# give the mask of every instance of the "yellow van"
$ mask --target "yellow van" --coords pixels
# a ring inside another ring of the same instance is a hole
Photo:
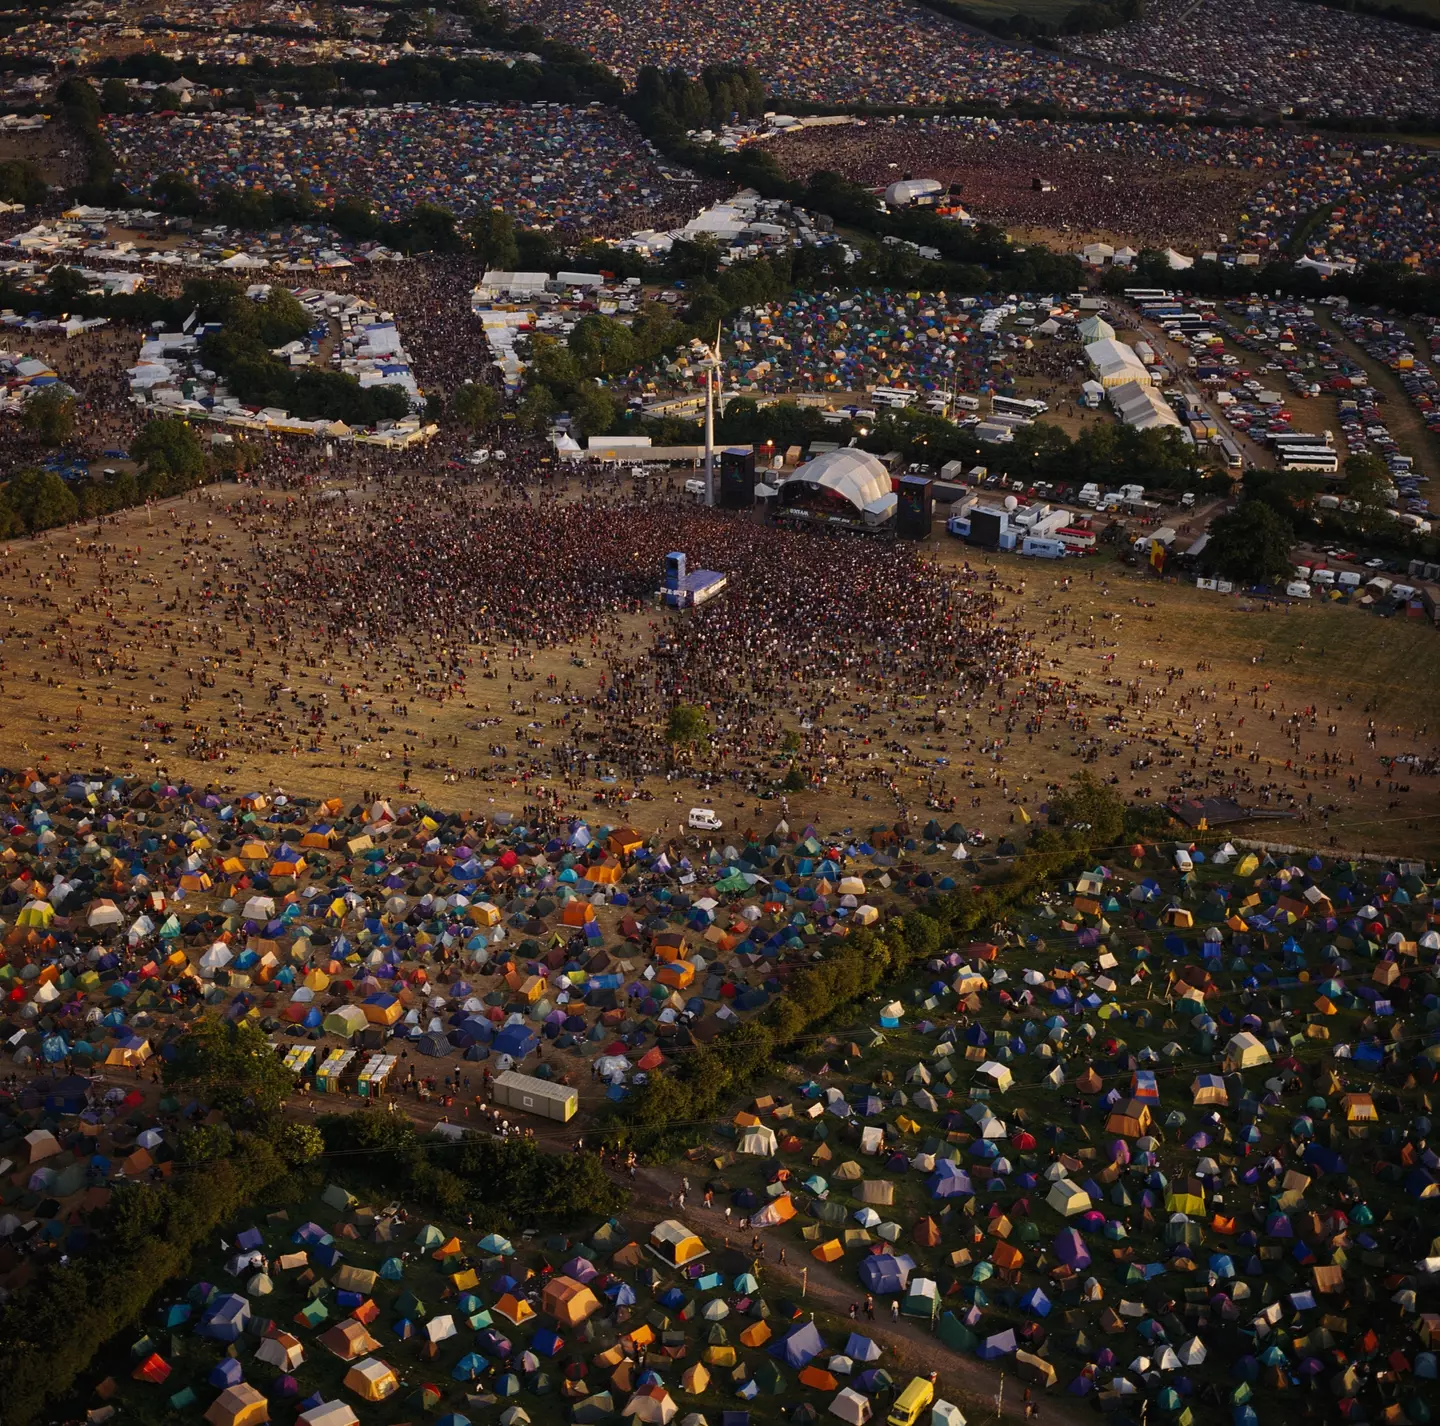
[[[927,1377],[913,1377],[896,1400],[887,1418],[888,1426],[914,1426],[923,1411],[932,1405],[934,1400],[934,1386]]]

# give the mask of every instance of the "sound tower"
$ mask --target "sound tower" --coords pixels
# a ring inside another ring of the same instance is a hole
[[[896,532],[899,537],[923,540],[929,538],[932,532],[933,512],[933,483],[929,478],[916,476],[901,477],[898,486]]]
[[[721,508],[734,510],[751,509],[755,502],[755,457],[753,451],[728,448],[721,452],[719,502]]]

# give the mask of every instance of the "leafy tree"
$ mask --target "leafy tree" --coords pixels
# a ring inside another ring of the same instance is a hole
[[[101,114],[100,100],[91,84],[87,80],[76,75],[70,75],[57,88],[55,97],[58,104],[70,114],[91,126],[98,122]]]
[[[590,375],[612,375],[627,371],[636,364],[636,343],[629,328],[612,318],[597,314],[588,314],[578,322],[569,336],[569,348]]]
[[[112,115],[128,113],[131,107],[129,90],[123,80],[112,76],[103,82],[101,92],[101,105],[106,113]]]
[[[490,386],[474,382],[466,382],[451,395],[450,412],[458,422],[472,430],[482,429],[494,424],[499,412],[500,400],[498,393]]]
[[[797,762],[792,761],[789,766],[781,783],[781,789],[788,793],[798,793],[804,791],[808,784],[807,778],[803,770]]]
[[[619,410],[619,402],[614,393],[594,383],[583,383],[573,394],[570,406],[572,421],[580,433],[586,435],[601,435],[609,431],[614,424]]]
[[[79,516],[79,506],[76,497],[56,473],[30,469],[20,471],[7,482],[3,489],[6,504],[25,533],[33,534],[73,522]]]
[[[513,270],[519,262],[519,250],[513,218],[501,208],[481,209],[470,218],[465,227],[466,234],[479,257],[488,267],[505,270]]]
[[[145,470],[162,476],[174,484],[175,488],[161,493],[180,493],[202,482],[205,474],[205,452],[198,436],[188,423],[178,417],[161,417],[150,420],[131,444],[130,456]]]
[[[535,383],[529,386],[520,404],[518,418],[525,429],[537,434],[544,434],[559,408],[551,390],[542,383]]]
[[[26,401],[22,418],[25,429],[35,439],[47,447],[60,447],[73,436],[75,429],[75,404],[73,399],[57,387],[39,390]]]
[[[39,168],[30,160],[9,160],[0,163],[0,200],[32,206],[42,203],[47,196],[48,187]]]
[[[297,1121],[286,1121],[273,1128],[268,1136],[276,1151],[286,1163],[296,1167],[313,1161],[325,1152],[325,1142],[322,1134],[315,1126]]]
[[[518,252],[517,267],[527,271],[552,271],[557,267],[560,259],[560,247],[553,234],[545,230],[532,228],[520,228],[516,234]]]
[[[231,1024],[211,1014],[196,1021],[175,1045],[176,1054],[164,1065],[164,1083],[186,1089],[236,1127],[263,1127],[278,1118],[284,1102],[294,1086],[293,1077],[272,1050],[264,1033],[257,1026]]]
[[[1122,838],[1125,824],[1125,802],[1117,791],[1088,771],[1075,773],[1068,786],[1049,798],[1049,820],[1088,845],[1099,847],[1114,845]]]
[[[338,199],[333,205],[329,215],[330,225],[343,236],[353,241],[365,241],[375,238],[380,230],[380,222],[375,210],[367,201],[352,197]]]
[[[418,29],[417,18],[411,13],[404,10],[398,10],[388,16],[381,29],[381,38],[390,43],[401,44],[411,38]]]
[[[670,744],[685,747],[706,745],[711,735],[712,729],[708,713],[702,706],[680,703],[672,707],[668,715],[666,737]]]
[[[1387,496],[1392,486],[1389,468],[1381,457],[1373,453],[1363,452],[1348,456],[1343,467],[1343,488],[1347,497],[1355,502],[1366,517],[1373,517],[1385,508]]]
[[[553,337],[537,336],[531,341],[531,363],[532,379],[548,388],[559,399],[568,399],[572,391],[582,383],[583,375],[579,362],[568,346]]]
[[[1205,553],[1209,566],[1226,578],[1242,584],[1283,584],[1292,569],[1293,527],[1266,502],[1255,499],[1245,499],[1231,512],[1217,518],[1210,526],[1210,542]]]
[[[48,276],[47,285],[48,296],[56,303],[66,307],[76,302],[88,292],[90,285],[78,270],[70,266],[62,264],[52,268]]]
[[[416,206],[397,230],[399,245],[408,253],[438,252],[451,253],[459,251],[463,245],[461,237],[456,228],[456,219],[453,213],[437,205],[423,202]]]
[[[234,1131],[226,1124],[201,1124],[187,1131],[181,1139],[180,1154],[182,1161],[189,1165],[201,1165],[225,1157],[231,1152],[234,1142]]]

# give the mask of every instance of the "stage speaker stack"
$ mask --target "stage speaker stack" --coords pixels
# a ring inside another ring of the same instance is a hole
[[[717,502],[721,508],[733,510],[752,509],[755,503],[755,457],[752,450],[724,449],[720,457],[720,483]]]
[[[932,533],[933,513],[933,483],[928,477],[906,476],[898,481],[896,531],[899,537],[920,540],[928,539]]]

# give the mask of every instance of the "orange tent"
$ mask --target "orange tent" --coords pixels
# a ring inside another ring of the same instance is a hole
[[[1002,1241],[997,1244],[991,1255],[995,1265],[1003,1270],[1018,1270],[1024,1261],[1024,1255],[1010,1243]]]
[[[677,959],[664,964],[658,973],[657,978],[661,984],[676,990],[686,989],[692,984],[695,974],[692,962]]]
[[[562,924],[571,927],[584,927],[595,919],[594,907],[589,903],[577,898],[566,903],[562,913]]]
[[[132,1373],[133,1379],[145,1381],[155,1384],[163,1383],[171,1373],[171,1366],[156,1353],[152,1352],[138,1364]]]
[[[799,1381],[806,1386],[821,1391],[829,1392],[837,1390],[838,1386],[837,1379],[829,1372],[812,1365],[804,1368],[799,1375]]]

